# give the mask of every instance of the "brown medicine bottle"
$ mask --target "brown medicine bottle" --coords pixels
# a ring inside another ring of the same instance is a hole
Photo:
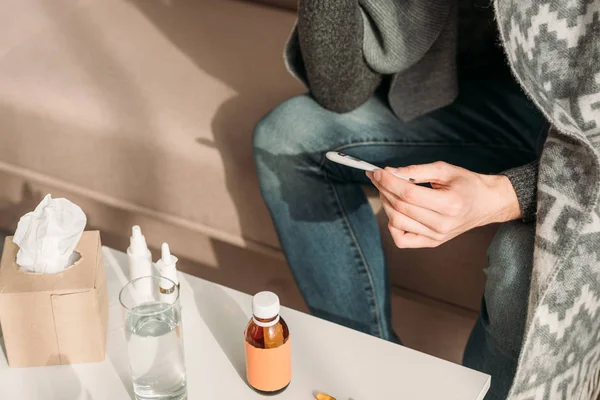
[[[256,390],[264,394],[276,394],[286,389],[291,380],[291,352],[289,332],[288,326],[280,316],[280,304],[278,296],[271,292],[260,292],[253,297],[252,306],[253,316],[248,325],[245,332],[246,366],[246,372],[248,383]]]

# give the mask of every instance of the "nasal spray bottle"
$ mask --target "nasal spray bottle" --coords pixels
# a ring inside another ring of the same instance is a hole
[[[127,252],[129,263],[129,280],[132,281],[138,278],[153,275],[152,266],[152,256],[150,251],[147,246],[146,240],[139,226],[136,225],[132,227],[132,235],[130,238],[130,246],[128,247]],[[141,298],[150,298],[152,294],[152,282],[137,282],[136,291]]]
[[[162,243],[161,250],[161,259],[157,261],[156,266],[161,276],[170,280],[179,288],[179,282],[177,274],[176,264],[179,259],[171,254],[169,246],[167,243]],[[171,298],[177,295],[174,285],[170,287],[160,288],[161,297],[169,304],[173,303],[177,299]]]
[[[127,250],[127,254],[129,259],[129,277],[130,281],[141,277],[152,275],[152,256],[150,251],[147,246],[146,240],[139,226],[137,225],[132,227],[132,235],[130,238],[130,245]]]

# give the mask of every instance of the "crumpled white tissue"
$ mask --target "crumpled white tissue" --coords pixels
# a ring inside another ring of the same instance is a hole
[[[42,273],[58,273],[73,264],[80,256],[74,251],[81,237],[87,221],[86,217],[80,207],[68,200],[63,198],[53,199],[49,193],[40,203],[33,212],[28,213],[21,217],[12,241],[19,246],[16,261],[21,270],[29,272]]]

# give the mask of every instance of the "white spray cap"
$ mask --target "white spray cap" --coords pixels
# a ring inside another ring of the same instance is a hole
[[[171,280],[175,282],[179,284],[177,276],[176,264],[178,260],[177,257],[173,256],[170,251],[169,245],[166,243],[162,243],[161,248],[161,259],[157,263],[157,267],[161,275],[162,276]]]
[[[142,233],[141,229],[138,225],[132,226],[132,235],[130,238],[130,249],[132,253],[140,253],[148,251],[146,240]]]
[[[174,264],[177,262],[177,258],[175,256],[171,255],[170,249],[168,243],[164,242],[161,246],[161,261],[165,264]]]
[[[279,315],[280,309],[280,304],[279,297],[275,293],[267,291],[257,293],[252,300],[252,310],[253,314],[256,318],[265,319],[270,319],[274,318]]]

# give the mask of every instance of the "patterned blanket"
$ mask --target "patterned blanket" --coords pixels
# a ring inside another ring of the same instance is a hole
[[[598,200],[600,185],[600,0],[495,0],[496,15],[505,49],[515,75],[531,98],[553,123],[541,158],[538,188],[538,219],[527,329],[514,384],[509,395],[509,400],[575,399],[598,399],[600,394],[600,204]]]

